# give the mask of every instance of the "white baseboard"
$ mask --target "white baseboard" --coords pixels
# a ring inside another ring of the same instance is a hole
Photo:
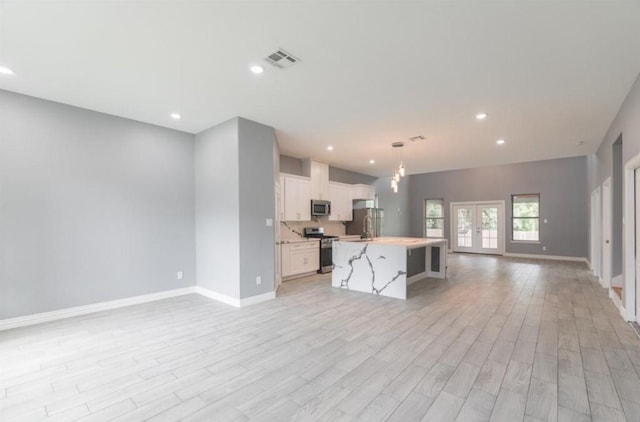
[[[275,291],[243,299],[234,298],[199,286],[196,286],[195,292],[201,295],[212,299],[238,308],[255,304],[269,300],[274,299],[276,295]]]
[[[618,287],[623,287],[623,278],[622,274],[620,274],[612,279],[611,282],[611,286]]]
[[[589,259],[585,258],[588,268],[593,271],[594,269]]]
[[[546,255],[530,254],[508,253],[504,253],[504,257],[523,258],[535,259],[550,260],[568,261],[577,262],[582,262],[588,264],[587,258],[583,257],[574,257],[564,256]]]
[[[47,312],[0,320],[0,331],[32,325],[108,310],[165,299],[188,294],[196,293],[223,303],[236,307],[241,307],[248,306],[276,298],[276,291],[243,299],[237,299],[197,286],[184,288],[154,293],[87,305],[63,309]]]
[[[108,310],[139,304],[194,293],[196,292],[196,286],[166,291],[103,302],[87,305],[63,309],[47,312],[0,320],[0,331],[68,318]]]
[[[612,300],[614,304],[618,309],[622,318],[626,321],[627,319],[625,309],[620,298],[618,298],[617,294],[612,290],[614,289],[609,289],[609,298],[612,299]]]

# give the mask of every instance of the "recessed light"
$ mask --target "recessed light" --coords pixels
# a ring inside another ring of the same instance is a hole
[[[330,145],[330,146],[327,147],[327,150],[331,151],[335,148],[334,147]]]
[[[372,159],[370,160],[369,161],[370,164],[375,164],[375,160]]]
[[[5,75],[14,75],[14,71],[9,68],[5,66],[0,65],[0,74]]]
[[[488,114],[483,112],[476,114],[476,119],[479,120],[485,120],[488,116]]]
[[[250,67],[250,70],[255,74],[260,74],[264,72],[264,68],[262,66],[256,65],[254,65]]]
[[[498,139],[496,142],[496,144],[501,145],[505,143],[505,140],[503,139]]]
[[[181,118],[181,114],[177,113],[171,113],[171,118],[173,118],[175,120],[180,120]]]

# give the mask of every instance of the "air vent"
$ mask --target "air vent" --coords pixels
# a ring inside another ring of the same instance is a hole
[[[290,67],[299,62],[300,60],[282,49],[279,49],[268,55],[265,59],[266,61],[275,67],[282,69]]]
[[[409,138],[409,140],[414,142],[424,140],[425,138],[423,136],[419,135],[417,136],[416,136]]]

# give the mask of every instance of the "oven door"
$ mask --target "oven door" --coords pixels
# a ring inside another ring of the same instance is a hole
[[[322,240],[320,248],[320,268],[319,273],[328,273],[332,271],[332,241],[326,241]]]

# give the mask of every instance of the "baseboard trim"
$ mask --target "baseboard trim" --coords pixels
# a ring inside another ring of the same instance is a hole
[[[238,308],[252,305],[273,299],[277,296],[275,291],[242,299],[234,298],[208,289],[198,286],[195,290],[196,293],[209,298]]]
[[[0,331],[32,325],[98,312],[108,310],[139,304],[155,301],[188,294],[196,293],[196,287],[190,287],[125,298],[116,300],[68,308],[18,317],[11,318],[0,320]]]
[[[620,298],[618,298],[617,294],[610,287],[609,292],[609,297],[617,308],[618,309],[621,316],[625,321],[627,320],[626,315],[625,309]]]
[[[574,257],[564,256],[546,255],[530,254],[508,253],[504,253],[504,257],[523,258],[535,259],[550,260],[568,261],[577,262],[582,262],[588,265],[589,261],[584,257]]]
[[[623,282],[623,275],[621,274],[611,279],[611,286],[614,287],[623,287],[624,283]]]
[[[587,264],[589,269],[592,270],[594,269],[592,265],[592,264],[589,259],[585,258]]]

